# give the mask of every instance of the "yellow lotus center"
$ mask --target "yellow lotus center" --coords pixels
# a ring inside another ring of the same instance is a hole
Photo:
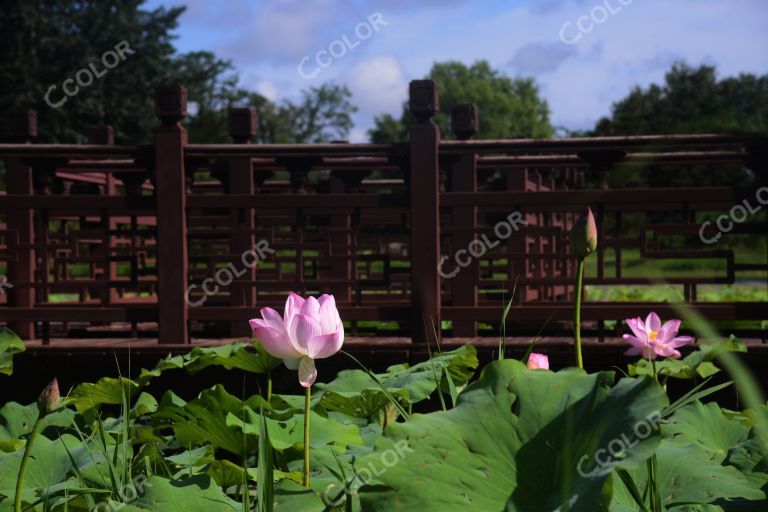
[[[649,340],[653,342],[654,341],[657,339],[658,333],[659,332],[651,331],[648,335]]]

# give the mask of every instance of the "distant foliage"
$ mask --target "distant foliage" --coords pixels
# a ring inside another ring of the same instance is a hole
[[[600,119],[595,129],[594,135],[626,135],[692,133],[768,133],[768,75],[758,76],[747,74],[718,80],[715,66],[690,67],[684,63],[676,63],[665,76],[665,83],[661,85],[653,84],[646,89],[635,87],[628,96],[614,104],[611,117]]]
[[[484,139],[497,139],[527,137],[551,137],[555,131],[549,120],[549,109],[545,100],[541,98],[538,87],[532,78],[511,78],[492,68],[487,61],[479,60],[470,66],[454,61],[435,63],[427,77],[436,81],[439,87],[440,111],[434,118],[441,129],[441,137],[445,139],[455,138],[450,128],[450,117],[453,107],[460,104],[473,103],[479,108],[479,131],[475,138]],[[407,140],[407,128],[412,121],[406,102],[399,120],[387,114],[376,117],[374,127],[368,132],[371,142],[377,143],[400,142]]]
[[[628,96],[613,105],[611,116],[599,120],[593,132],[588,134],[604,136],[709,133],[768,134],[768,75],[758,76],[747,74],[718,80],[715,67],[709,66],[691,67],[683,63],[676,63],[666,75],[664,84],[652,84],[647,88],[635,87]],[[752,170],[739,166],[712,166],[665,167],[651,166],[623,166],[610,176],[613,185],[662,187],[675,186],[752,186],[755,182],[755,175]]]
[[[231,143],[227,130],[227,110],[233,106],[252,106],[260,113],[258,142],[320,142],[347,138],[352,125],[351,115],[356,109],[349,101],[351,94],[345,86],[327,84],[304,91],[298,103],[285,101],[278,105],[258,94],[238,87],[239,79],[230,61],[217,58],[212,52],[202,51],[179,54],[173,44],[173,34],[185,7],[146,9],[144,0],[7,0],[0,10],[0,113],[29,107],[38,111],[39,140],[44,142],[87,143],[90,126],[112,124],[117,143],[135,144],[151,142],[158,121],[154,113],[154,87],[161,84],[178,83],[187,86],[189,94],[189,116],[185,122],[191,143]],[[124,40],[134,52],[55,109],[44,100],[50,86],[56,86],[55,100],[63,98],[62,83],[90,65],[103,72],[102,55]]]

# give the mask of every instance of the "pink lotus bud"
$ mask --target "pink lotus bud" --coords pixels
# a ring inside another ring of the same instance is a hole
[[[569,241],[574,255],[580,258],[584,258],[596,250],[597,244],[597,229],[595,220],[590,208],[588,208],[586,213],[579,218],[573,226],[569,234]]]
[[[546,355],[538,353],[531,353],[528,358],[527,367],[530,369],[549,369],[549,363],[548,358]]]
[[[37,402],[41,417],[54,411],[59,407],[60,399],[60,394],[57,379],[54,378],[41,393]]]

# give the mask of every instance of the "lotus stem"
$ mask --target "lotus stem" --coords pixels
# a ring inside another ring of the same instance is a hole
[[[34,424],[31,432],[28,437],[18,475],[15,492],[14,512],[21,512],[22,495],[23,483],[28,461],[31,451],[32,446],[41,428],[44,415],[40,414]]]
[[[309,487],[310,483],[310,472],[309,449],[310,443],[309,439],[310,419],[310,408],[311,386],[305,388],[305,407],[304,430],[304,469],[303,482],[305,487]]]
[[[584,264],[585,262],[584,258],[580,257],[577,263],[576,286],[575,292],[574,315],[574,331],[575,347],[577,364],[580,369],[583,369],[583,364],[581,338],[580,332],[581,322],[580,311],[581,307],[583,283]]]

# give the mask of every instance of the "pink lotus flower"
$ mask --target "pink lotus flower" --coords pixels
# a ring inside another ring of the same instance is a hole
[[[325,294],[318,299],[311,297],[305,299],[291,292],[286,302],[284,315],[282,319],[274,309],[266,307],[261,309],[262,319],[253,319],[249,321],[254,337],[259,339],[264,349],[274,357],[282,359],[287,368],[294,370],[298,369],[300,384],[305,387],[309,387],[315,382],[317,375],[314,360],[330,357],[340,350],[344,339],[344,329],[333,296]]]
[[[676,349],[692,342],[692,338],[688,336],[677,336],[681,320],[675,319],[667,321],[662,327],[659,316],[655,312],[651,312],[644,321],[639,317],[625,320],[635,335],[624,334],[623,338],[633,346],[624,353],[631,356],[641,354],[643,358],[655,359],[657,356],[666,357],[680,358],[682,354]]]
[[[548,358],[546,355],[538,353],[531,353],[528,358],[527,367],[530,369],[549,369],[549,363]]]

